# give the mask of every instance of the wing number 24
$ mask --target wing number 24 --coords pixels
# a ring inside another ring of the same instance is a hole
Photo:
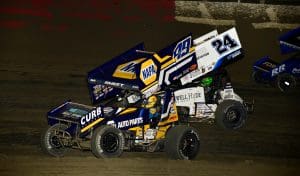
[[[226,35],[223,37],[223,41],[222,39],[217,39],[211,42],[212,45],[220,55],[227,51],[232,49],[237,46],[237,45],[236,41],[229,36],[230,35]]]

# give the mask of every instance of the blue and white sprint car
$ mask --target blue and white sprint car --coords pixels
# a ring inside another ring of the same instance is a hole
[[[298,81],[300,77],[300,27],[299,27],[279,37],[280,47],[282,54],[294,53],[292,56],[280,63],[274,61],[268,56],[262,58],[254,63],[252,77],[255,82],[274,85],[274,86],[279,88],[283,92],[287,92],[296,87]]]

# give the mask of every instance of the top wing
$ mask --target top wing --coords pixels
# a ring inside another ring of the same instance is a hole
[[[88,86],[91,98],[93,104],[97,104],[102,100],[114,97],[123,90],[139,90],[140,84],[138,80],[136,79],[137,77],[138,64],[145,60],[145,54],[143,53],[136,52],[136,50],[144,50],[144,45],[145,44],[141,43],[114,58],[104,64],[99,66],[92,70],[88,74]]]
[[[190,35],[172,44],[156,53],[144,51],[144,46],[142,43],[132,48],[104,64],[97,67],[88,73],[88,84],[91,97],[93,104],[97,104],[102,100],[110,98],[115,96],[123,90],[130,90],[137,91],[149,95],[161,88],[158,84],[158,81],[161,71],[171,65],[183,58],[190,52],[191,44],[191,35]],[[176,70],[180,70],[179,66]],[[175,75],[170,75],[174,77]]]
[[[193,41],[199,41],[200,38],[202,42],[193,42],[199,44],[195,46],[195,52],[197,59],[197,64],[198,68],[192,72],[181,78],[181,83],[186,84],[210,72],[218,69],[234,62],[235,62],[243,57],[243,53],[242,46],[239,39],[237,32],[235,28],[232,28],[218,35],[217,36],[217,32],[213,32],[206,34],[204,39],[203,36]]]
[[[219,35],[216,30],[202,36],[192,41],[192,36],[188,35],[175,42],[156,53],[144,51],[144,45],[140,44],[134,47],[106,63],[94,69],[88,73],[88,80],[91,97],[93,104],[98,103],[102,100],[115,96],[123,90],[131,90],[139,92],[147,97],[160,90],[172,85],[180,85],[179,84],[184,85],[210,72],[218,69],[238,60],[243,56],[242,47],[235,28],[233,28]]]
[[[282,55],[283,54],[292,53],[290,52],[300,51],[300,27],[299,27],[295,29],[290,31],[279,37],[280,47]]]

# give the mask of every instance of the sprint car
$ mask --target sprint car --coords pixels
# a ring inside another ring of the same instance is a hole
[[[299,27],[279,37],[281,53],[284,54],[295,52],[291,57],[280,63],[273,60],[268,56],[266,56],[255,62],[253,66],[253,71],[252,75],[253,79],[256,83],[269,84],[279,88],[279,90],[283,92],[287,92],[296,87],[298,81],[300,77],[300,27]]]
[[[85,105],[69,101],[49,111],[47,117],[49,126],[42,135],[42,147],[45,152],[54,156],[62,156],[67,148],[91,149],[93,154],[97,157],[119,157],[123,151],[134,151],[139,150],[151,152],[158,151],[165,151],[170,158],[177,159],[192,159],[197,156],[200,145],[199,135],[194,127],[189,126],[191,122],[199,122],[209,119],[214,119],[219,126],[225,129],[238,129],[244,125],[247,117],[247,113],[252,106],[244,102],[234,91],[230,83],[230,79],[224,67],[242,58],[243,52],[236,30],[233,28],[219,35],[216,30],[193,40],[191,34],[185,37],[156,53],[145,51],[142,43],[137,45],[106,63],[90,71],[87,76],[89,92],[93,106]],[[152,95],[160,97],[159,119],[155,121],[155,127],[151,127],[152,120],[148,109],[144,105]]]

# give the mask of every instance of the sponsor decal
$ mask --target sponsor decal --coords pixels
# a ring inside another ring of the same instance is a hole
[[[111,120],[107,122],[107,126],[108,125],[112,126],[116,128],[117,127],[115,121]]]
[[[145,83],[143,84],[148,85],[155,81],[157,76],[157,67],[153,61],[154,60],[150,59],[141,64],[140,79]]]
[[[268,62],[264,62],[263,65],[265,65],[267,67],[271,68],[275,68],[277,66],[275,64]]]
[[[293,68],[292,73],[297,74],[299,74],[300,72],[300,68]]]
[[[232,88],[228,88],[230,89],[224,89],[224,95],[223,99],[233,99],[234,97],[234,92]]]
[[[189,67],[189,71],[193,71],[193,70],[197,69],[197,64],[194,64]]]
[[[93,93],[95,97],[96,100],[104,96],[113,90],[113,88],[105,85],[100,85],[96,84],[98,85],[93,86]]]
[[[154,65],[150,65],[150,66],[143,70],[142,71],[143,78],[144,80],[147,79],[152,75],[156,73],[156,69],[155,69]]]
[[[202,97],[202,93],[200,92],[196,92],[192,93],[188,93],[176,96],[175,99],[176,97],[176,102],[180,103],[193,101],[194,100]]]
[[[175,65],[166,71],[164,79],[165,84],[169,85],[171,84],[170,80],[170,78],[171,80],[170,75],[173,73],[177,71],[188,64],[193,61],[193,59],[194,55],[190,55],[189,57],[185,59],[181,62],[176,65]]]
[[[201,73],[199,69],[197,67],[197,69],[193,71],[188,74],[187,74],[180,79],[182,85],[184,85],[191,82],[198,77],[198,75],[202,74]]]
[[[191,36],[188,36],[188,37],[177,43],[177,44],[173,51],[172,57],[176,59],[179,59],[183,57],[189,53],[191,45]]]
[[[178,74],[180,75],[174,76],[172,80],[174,81],[180,78],[180,76],[181,78],[183,74],[182,73]]]
[[[138,117],[138,118],[131,119],[123,121],[118,122],[117,124],[117,128],[122,128],[134,126],[139,125],[143,123],[143,119],[142,117]]]
[[[218,38],[218,39],[212,41],[211,44],[219,54],[220,55],[221,55],[226,52],[231,50],[238,46],[237,42],[235,41],[233,37],[232,37],[227,34],[223,36],[223,40],[222,38]]]
[[[238,50],[236,51],[231,54],[227,56],[227,60],[231,60],[231,59],[235,58],[241,54],[241,50]]]
[[[195,112],[195,103],[200,103],[198,102],[205,103],[204,88],[202,87],[190,87],[192,88],[187,88],[178,90],[174,92],[175,96],[176,106],[180,106],[189,107],[190,111],[189,113],[191,114]]]
[[[196,106],[196,117],[201,118],[206,118],[212,116],[214,114],[214,110],[212,110],[216,108],[212,107],[213,106],[215,105],[211,105],[207,104],[209,105],[202,103],[197,103]]]
[[[209,51],[207,51],[207,49],[203,47],[204,48],[198,49],[197,50],[196,55],[197,53],[196,57],[197,55],[197,59],[202,59],[200,58],[207,57],[209,55]]]
[[[285,71],[285,64],[284,64],[280,65],[280,66],[273,69],[271,75],[272,77],[277,75],[282,72]]]
[[[82,126],[87,125],[85,124],[89,124],[89,122],[90,122],[97,119],[98,117],[102,115],[102,112],[101,107],[97,107],[97,108],[93,110],[87,114],[83,116],[82,116],[80,121]]]
[[[139,95],[133,94],[127,97],[127,101],[132,104],[135,103],[141,99],[141,97]]]
[[[137,86],[126,85],[122,83],[115,82],[109,81],[104,81],[104,84],[114,87],[124,88],[124,89],[128,88],[135,89],[139,89],[139,87]]]
[[[113,75],[115,77],[127,79],[136,79],[135,66],[145,60],[145,58],[141,58],[139,59],[122,64],[117,67]]]

